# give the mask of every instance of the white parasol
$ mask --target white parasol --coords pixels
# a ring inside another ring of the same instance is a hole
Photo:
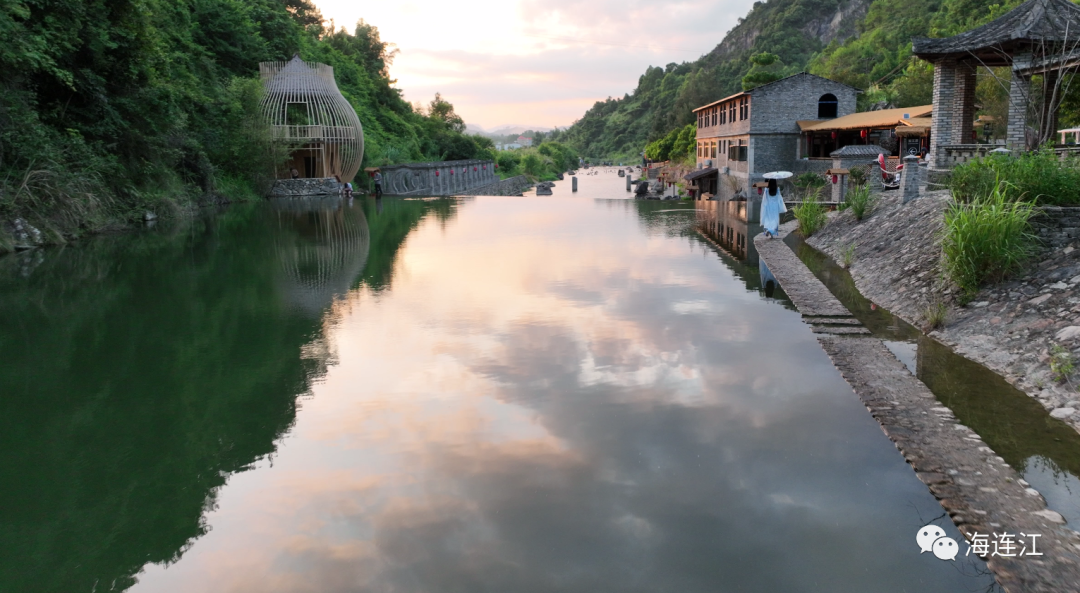
[[[762,178],[769,179],[773,179],[780,180],[789,178],[793,176],[793,173],[788,171],[775,171],[773,172],[765,173]]]

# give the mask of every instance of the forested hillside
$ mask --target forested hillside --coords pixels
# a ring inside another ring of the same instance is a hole
[[[260,179],[273,164],[264,133],[260,134],[258,62],[289,59],[293,55],[334,66],[339,88],[359,113],[366,136],[366,164],[408,160],[468,158],[488,154],[491,140],[464,135],[464,123],[450,104],[438,98],[418,113],[392,85],[387,68],[393,55],[375,27],[361,21],[352,32],[328,27],[309,0],[8,0],[0,3],[0,205],[0,221],[28,215],[48,233],[59,234],[123,223],[153,209],[161,215],[198,202],[255,195]]]
[[[638,81],[636,89],[621,98],[599,101],[560,137],[591,158],[630,158],[640,153],[651,141],[666,141],[666,146],[687,146],[677,136],[693,120],[692,109],[778,77],[804,70],[868,90],[859,99],[860,110],[888,104],[899,107],[930,103],[932,88],[932,66],[911,56],[911,36],[946,37],[982,24],[1020,5],[1019,0],[783,0],[756,2],[747,17],[731,30],[714,50],[693,62],[648,68]],[[991,76],[979,81],[978,102],[991,114],[1003,109],[1005,94]],[[665,158],[683,155],[663,153]]]

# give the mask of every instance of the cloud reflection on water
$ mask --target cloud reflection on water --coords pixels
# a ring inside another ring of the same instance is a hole
[[[335,306],[329,331],[340,362],[304,403],[291,435],[281,443],[273,466],[233,476],[207,521],[215,528],[172,568],[148,567],[137,590],[306,591],[657,591],[716,591],[950,590],[971,585],[951,565],[921,562],[910,534],[940,509],[837,374],[797,314],[760,299],[714,258],[702,258],[688,239],[644,233],[634,216],[619,217],[584,200],[491,199],[479,199],[443,228],[428,220],[411,236],[396,263],[393,289],[376,298],[363,287]]]

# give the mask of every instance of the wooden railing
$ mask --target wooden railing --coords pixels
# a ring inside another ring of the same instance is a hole
[[[273,139],[278,140],[313,141],[338,141],[351,140],[355,138],[355,131],[352,127],[313,125],[308,126],[292,125],[275,125],[271,127]]]

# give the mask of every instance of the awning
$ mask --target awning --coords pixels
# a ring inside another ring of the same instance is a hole
[[[882,129],[893,128],[904,123],[905,119],[930,117],[933,105],[925,105],[923,106],[889,109],[865,112],[860,112],[825,121],[800,128],[805,132],[824,132],[866,129]]]
[[[710,167],[694,171],[684,176],[684,180],[689,181],[694,181],[701,178],[705,177],[709,175],[717,174],[718,170],[716,168]]]
[[[897,137],[921,137],[926,136],[930,133],[931,127],[929,126],[922,126],[917,125],[913,126],[898,126],[895,130]]]

